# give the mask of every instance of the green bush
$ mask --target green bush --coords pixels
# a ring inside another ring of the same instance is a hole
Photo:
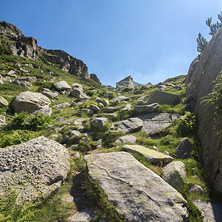
[[[37,113],[36,115],[31,115],[30,119],[28,121],[28,128],[29,128],[33,130],[38,130],[43,128],[48,125],[51,119],[50,117],[45,115],[41,113]]]
[[[30,114],[30,115],[25,112],[22,112],[18,114],[15,114],[15,116],[12,121],[10,125],[9,126],[10,129],[25,129],[38,130],[43,128],[48,125],[49,121],[50,123],[51,118],[41,113],[37,113],[34,115]]]
[[[183,137],[187,136],[191,136],[196,132],[197,126],[197,119],[195,115],[196,114],[194,114],[187,112],[179,121],[177,128],[177,134]]]
[[[26,112],[22,112],[18,114],[16,113],[14,118],[13,119],[11,123],[11,128],[14,129],[24,128],[26,125],[27,120],[28,118],[28,114]]]

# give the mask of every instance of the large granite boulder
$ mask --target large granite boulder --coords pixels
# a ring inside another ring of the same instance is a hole
[[[146,147],[138,145],[124,145],[122,148],[123,150],[129,152],[127,151],[138,153],[144,156],[147,160],[147,161],[151,163],[151,164],[164,166],[174,160],[173,159],[171,156],[170,156],[163,153],[157,151],[153,149],[150,149]]]
[[[62,183],[65,179],[70,169],[70,158],[67,149],[60,144],[52,140],[49,140],[42,136],[21,144],[0,149],[0,195],[5,195],[9,191],[15,191],[18,195],[20,200],[34,201],[38,201],[44,199],[57,189],[59,188]]]
[[[27,91],[20,93],[14,100],[12,104],[14,111],[18,113],[23,111],[27,112],[32,113],[38,110],[48,108],[51,102],[49,98],[40,93],[36,93],[28,91]]]
[[[135,132],[141,130],[141,129],[143,126],[143,121],[136,117],[134,118],[130,118],[126,120],[121,121],[118,126],[118,130],[123,132],[124,133]]]
[[[212,88],[214,87],[216,78],[221,75],[222,67],[222,30],[219,30],[212,38],[208,45],[197,59],[194,60],[190,67],[187,78],[186,83],[187,91],[186,96],[190,101],[194,110],[198,117],[198,135],[201,142],[202,151],[201,153],[201,157],[205,171],[205,176],[207,176],[213,188],[218,191],[222,193],[222,163],[221,159],[222,153],[222,139],[221,135],[222,115],[216,114],[215,115],[216,107],[214,104],[210,104],[206,105],[202,102],[204,97],[208,95],[212,92]]]
[[[84,157],[87,163],[90,177],[95,180],[107,195],[108,199],[115,208],[119,214],[124,215],[127,221],[154,221],[158,222],[175,221],[173,222],[182,221],[188,221],[188,215],[186,206],[186,202],[180,193],[179,193],[161,178],[138,161],[131,155],[125,152],[116,152],[112,153],[104,153],[87,155]]]
[[[185,164],[183,162],[179,161],[174,161],[166,165],[163,169],[163,179],[172,186],[177,189],[178,188],[179,188],[183,185],[184,181],[183,181],[186,176]]]
[[[180,101],[180,100],[179,96],[174,94],[168,93],[161,91],[155,91],[151,96],[148,101],[149,104],[153,103],[157,103],[162,105],[163,104],[176,105],[181,102]]]
[[[116,83],[116,90],[119,91],[124,88],[128,87],[129,88],[134,88],[134,85],[132,76],[127,76],[127,77],[120,81]]]

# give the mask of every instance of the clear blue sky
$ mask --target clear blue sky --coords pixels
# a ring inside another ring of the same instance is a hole
[[[97,74],[103,84],[111,85],[115,86],[115,83],[128,75],[132,75],[135,81],[144,84],[148,82],[157,83],[171,77],[182,74],[187,74],[188,69],[191,62],[197,55],[196,44],[196,39],[199,31],[209,40],[208,28],[205,24],[205,20],[209,17],[213,17],[213,21],[217,21],[217,15],[222,9],[222,0],[0,0],[0,6],[1,10],[0,17],[0,21],[6,21],[15,25],[27,36],[32,36],[37,39],[39,45],[48,49],[61,49],[66,51],[73,56],[82,60],[89,67],[89,73],[93,73]]]

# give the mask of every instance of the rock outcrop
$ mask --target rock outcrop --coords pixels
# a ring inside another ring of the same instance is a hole
[[[87,162],[90,177],[97,181],[100,187],[104,190],[107,195],[109,200],[120,214],[124,215],[127,221],[156,221],[160,222],[171,221],[177,222],[178,221],[188,221],[188,215],[186,207],[186,202],[182,196],[172,187],[161,178],[138,161],[131,155],[125,152],[115,152],[111,153],[92,154],[84,157]]]
[[[37,60],[38,58],[38,45],[37,40],[32,37],[25,37],[21,31],[15,26],[12,24],[11,24],[4,21],[2,22],[0,22],[0,36],[3,36],[6,40],[10,40],[10,44],[9,42],[8,45],[12,53],[12,54],[24,57],[24,56],[30,59]]]
[[[69,73],[79,77],[83,80],[90,78],[90,76],[88,72],[88,68],[84,62],[70,55],[66,52],[61,50],[45,50],[44,56],[47,60],[48,61],[52,63],[57,64],[59,65],[61,69]]]
[[[124,88],[128,87],[129,88],[134,88],[134,85],[132,76],[127,76],[127,77],[120,81],[116,83],[116,90],[119,91]]]
[[[33,201],[38,201],[44,199],[57,189],[59,188],[62,183],[65,179],[70,169],[70,158],[68,152],[65,147],[55,141],[46,139],[46,138],[42,136],[21,144],[0,149],[0,195],[5,195],[9,191],[15,191],[18,195],[20,200]]]
[[[222,133],[218,133],[217,129],[221,127],[222,123],[222,115],[215,115],[215,105],[206,105],[202,103],[203,98],[213,91],[212,90],[214,85],[213,81],[219,76],[222,70],[222,30],[219,30],[213,37],[198,59],[196,58],[192,63],[190,67],[186,82],[187,90],[186,95],[192,105],[193,108],[198,117],[199,123],[198,129],[198,133],[201,143],[202,150],[201,154],[205,170],[205,174],[209,179],[214,189],[222,193],[222,163],[221,159],[222,153]]]

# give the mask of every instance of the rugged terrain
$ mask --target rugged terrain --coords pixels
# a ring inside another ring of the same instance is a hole
[[[222,69],[221,56],[221,31],[217,33],[204,51],[191,65],[188,76],[179,76],[154,85],[150,83],[143,85],[134,84],[132,75],[117,83],[117,88],[103,86],[95,74],[89,74],[86,64],[61,50],[49,50],[41,48],[33,37],[25,37],[19,29],[13,25],[5,22],[0,22],[0,167],[0,221],[145,221],[218,221],[222,220],[222,208],[218,201],[221,191],[221,132],[219,127],[221,123],[221,114],[218,110],[218,103],[200,103],[205,98],[209,100],[212,92]]]

